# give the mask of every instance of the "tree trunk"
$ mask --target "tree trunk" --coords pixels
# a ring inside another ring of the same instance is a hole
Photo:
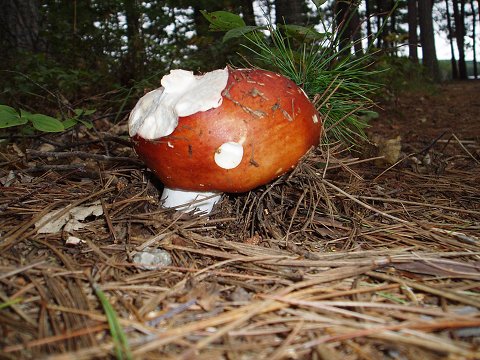
[[[255,25],[255,18],[252,0],[241,0],[240,2],[243,18],[246,24],[249,25]]]
[[[231,43],[222,43],[223,32],[209,31],[209,23],[202,14],[201,11],[204,10],[211,12],[223,9],[230,9],[234,8],[233,1],[203,0],[192,0],[187,2],[194,9],[193,18],[195,25],[195,30],[196,34],[193,40],[197,48],[195,56],[203,60],[200,60],[200,66],[194,70],[199,71],[208,71],[220,68],[229,62],[228,56],[231,50],[232,50]]]
[[[358,5],[353,1],[349,3],[343,0],[337,0],[334,7],[335,17],[337,29],[337,33],[339,37],[339,50],[344,50],[345,54],[352,52],[345,49],[353,47],[355,54],[359,56],[363,54],[363,50],[361,42],[361,33],[360,18],[358,12]]]
[[[353,10],[352,18],[350,24],[351,31],[352,35],[352,39],[354,47],[354,51],[355,55],[359,56],[363,55],[362,37],[360,16],[358,10],[358,6],[357,4]]]
[[[465,0],[460,0],[460,2],[457,0],[453,0],[454,11],[455,27],[455,31],[458,51],[459,57],[458,63],[459,69],[459,78],[464,80],[468,78],[466,65],[465,54],[465,27],[464,23],[465,9]],[[460,4],[460,11],[458,6]]]
[[[275,0],[275,5],[276,23],[284,24],[289,24],[306,25],[306,18],[305,9],[306,5],[304,0]]]
[[[388,10],[390,15],[389,17],[390,23],[389,30],[387,35],[396,34],[397,34],[397,19],[396,17],[397,13],[396,8],[392,0],[387,0],[388,6]],[[389,50],[394,56],[397,56],[397,45],[395,40],[394,37],[388,36],[392,39],[391,40],[386,42],[386,46]]]
[[[377,41],[377,47],[380,48],[382,47],[382,35],[383,29],[384,23],[383,25],[384,17],[381,15],[383,11],[383,0],[376,0],[377,23],[377,35],[376,33]]]
[[[409,56],[410,60],[418,64],[418,40],[417,29],[418,25],[417,2],[416,0],[408,0],[408,22]]]
[[[473,49],[473,64],[474,78],[477,79],[478,77],[477,57],[476,56],[476,18],[477,16],[474,3],[474,0],[471,0],[470,5],[471,5],[472,17],[472,37],[473,41],[472,45]]]
[[[351,48],[351,38],[350,29],[348,25],[350,18],[349,5],[346,1],[340,0],[336,0],[334,6],[336,32],[339,50],[343,55],[347,55],[351,52],[346,50]]]
[[[367,28],[367,32],[368,46],[369,48],[372,46],[373,42],[372,26],[371,21],[371,15],[372,17],[371,10],[370,2],[369,0],[365,0],[366,21]]]
[[[377,39],[377,47],[379,48],[383,47],[384,48],[388,48],[388,41],[386,41],[386,36],[388,32],[387,29],[387,22],[389,10],[388,0],[376,0],[377,10],[377,35],[376,33]]]
[[[457,62],[455,56],[453,41],[454,34],[453,31],[451,24],[451,19],[448,0],[445,0],[446,8],[447,25],[449,41],[450,44],[451,58],[452,79],[458,79],[458,71]]]
[[[434,81],[440,81],[440,76],[435,46],[432,13],[433,0],[419,0],[418,5],[418,10],[420,30],[420,37],[422,49],[422,55],[423,57],[422,62],[429,75]]]
[[[128,83],[132,80],[138,79],[142,77],[143,73],[144,52],[143,43],[140,30],[140,16],[138,0],[126,0],[124,1],[127,30],[127,52],[124,61],[121,77],[122,84],[127,85],[132,85]]]
[[[18,51],[25,51],[33,53],[42,50],[42,43],[39,38],[40,28],[40,2],[36,0],[0,0],[0,49],[8,50],[2,56],[8,55],[11,50]]]

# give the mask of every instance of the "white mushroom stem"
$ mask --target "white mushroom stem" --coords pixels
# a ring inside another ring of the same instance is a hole
[[[164,207],[171,208],[175,207],[178,210],[185,212],[191,212],[189,211],[210,213],[216,203],[220,201],[222,193],[214,192],[200,192],[180,190],[172,189],[165,187],[161,196],[161,200],[164,200]]]

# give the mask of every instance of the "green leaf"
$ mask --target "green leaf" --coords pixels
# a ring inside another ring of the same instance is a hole
[[[242,26],[244,27],[240,27],[232,29],[226,32],[226,33],[223,38],[223,42],[225,42],[232,39],[245,36],[245,34],[258,30],[267,28],[263,26]]]
[[[25,110],[21,109],[20,110],[20,116],[23,118],[29,119],[29,117],[33,115],[33,114]]]
[[[288,24],[278,24],[279,27],[284,29],[287,36],[288,36],[303,40],[312,40],[310,41],[320,40],[324,39],[328,34],[322,33],[319,32],[312,27],[306,27],[298,25]]]
[[[28,121],[26,119],[22,119],[19,115],[17,111],[13,108],[4,105],[0,105],[0,128],[7,128],[16,126],[20,125],[24,125]]]
[[[63,123],[57,119],[46,115],[40,114],[29,114],[28,118],[32,123],[32,124],[37,130],[45,132],[61,132],[65,130]]]
[[[96,112],[96,109],[85,109],[83,115],[87,116],[92,114]]]
[[[76,116],[87,116],[92,114],[96,112],[96,109],[86,109],[78,108],[73,110]]]
[[[0,113],[7,113],[11,114],[18,115],[18,112],[13,108],[9,106],[4,105],[0,105]]]
[[[312,0],[315,5],[317,8],[317,10],[319,10],[321,6],[322,5],[328,0]]]
[[[71,118],[64,120],[62,123],[65,130],[69,129],[78,124],[78,123],[77,119],[74,118]]]
[[[81,119],[77,119],[78,121],[79,122],[84,125],[87,129],[92,129],[93,127],[93,123],[90,121],[85,120]]]
[[[209,13],[205,10],[201,10],[202,15],[210,22],[210,27],[208,28],[212,31],[227,31],[232,29],[246,26],[246,24],[242,18],[238,15],[225,11],[217,11]]]

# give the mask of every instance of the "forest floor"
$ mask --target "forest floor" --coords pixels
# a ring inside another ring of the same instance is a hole
[[[362,148],[361,156],[349,155],[336,146],[322,146],[305,158],[292,173],[247,194],[226,196],[210,216],[187,216],[161,208],[158,185],[140,163],[123,137],[126,133],[125,121],[112,127],[106,123],[97,131],[7,139],[0,144],[0,359],[89,359],[110,357],[148,359],[480,359],[480,81],[448,83],[430,91],[399,93],[384,102],[368,133],[373,143]],[[137,254],[159,249],[172,258],[169,265],[149,266],[139,264]],[[119,327],[124,330],[126,341],[122,342]]]

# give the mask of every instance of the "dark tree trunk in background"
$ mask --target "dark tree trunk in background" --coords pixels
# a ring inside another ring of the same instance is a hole
[[[275,0],[275,5],[276,23],[284,24],[289,24],[306,25],[306,20],[305,7],[306,5],[304,0]]]
[[[255,25],[255,18],[253,6],[253,1],[251,0],[241,0],[240,2],[242,14],[244,20],[247,25]]]
[[[418,64],[418,40],[417,29],[418,25],[417,2],[416,0],[408,0],[408,23],[409,55],[410,60]]]
[[[468,79],[466,64],[465,55],[465,26],[464,22],[465,10],[465,0],[453,0],[456,38],[457,45],[459,57],[458,63],[459,69],[459,79]],[[460,4],[460,9],[458,8]]]
[[[352,34],[352,38],[354,47],[354,51],[355,55],[359,56],[363,55],[362,37],[360,16],[358,9],[358,5],[356,5],[352,10],[353,12],[350,26]]]
[[[43,50],[42,43],[39,38],[40,28],[40,2],[37,0],[0,0],[0,41],[1,49],[19,51],[35,52]],[[10,55],[7,53],[3,53],[2,57]]]
[[[334,8],[336,24],[339,36],[339,46],[340,50],[344,50],[344,54],[352,52],[345,49],[351,48],[353,44],[354,51],[356,55],[363,55],[363,50],[361,42],[361,37],[360,18],[358,12],[358,4],[353,1],[349,3],[343,0],[336,0]]]
[[[336,33],[338,36],[338,43],[339,49],[342,53],[344,56],[347,48],[351,48],[351,33],[350,35],[348,24],[350,16],[349,11],[349,4],[345,1],[341,0],[337,0],[334,5],[334,9],[336,26]]]
[[[478,77],[477,57],[476,56],[476,18],[477,16],[474,3],[474,0],[471,0],[470,3],[472,14],[472,40],[473,60],[473,64],[474,78],[477,79]]]
[[[454,34],[451,23],[451,19],[448,0],[445,0],[446,8],[447,25],[449,42],[450,46],[451,56],[451,60],[452,78],[454,79],[458,79],[458,73],[457,60],[456,62],[454,47],[453,42]]]
[[[377,16],[377,48],[382,48],[380,47],[386,48],[388,47],[388,43],[385,38],[387,34],[386,24],[389,12],[388,0],[376,0],[377,10],[376,8]]]
[[[125,56],[121,78],[122,85],[129,85],[129,81],[141,78],[143,73],[144,50],[140,27],[140,15],[138,0],[125,0],[124,4],[125,8],[127,31],[127,52]]]
[[[365,12],[366,18],[367,31],[368,47],[370,47],[373,43],[373,36],[372,32],[371,15],[372,17],[371,11],[371,7],[370,0],[365,0],[365,8],[366,14]]]
[[[420,30],[420,37],[423,57],[422,62],[428,73],[434,81],[440,81],[440,75],[435,46],[432,13],[433,0],[419,0],[418,5],[418,10]]]
[[[394,1],[392,0],[388,0],[387,3],[387,7],[388,5],[390,23],[389,30],[387,35],[393,35],[397,34],[397,19],[396,17],[397,13],[396,8],[394,5]],[[394,56],[397,56],[397,44],[394,37],[390,36],[391,40],[386,43],[388,49],[389,47],[391,51]]]
[[[222,68],[229,62],[229,56],[232,52],[231,42],[223,43],[221,40],[225,33],[209,30],[209,23],[202,14],[201,11],[204,10],[211,12],[222,10],[238,13],[240,9],[235,9],[235,5],[240,3],[228,0],[190,0],[185,3],[193,7],[194,12],[193,15],[195,35],[192,41],[196,45],[197,49],[194,57],[200,59],[198,68],[194,69],[196,71],[207,71]],[[242,7],[241,11],[245,10]]]

